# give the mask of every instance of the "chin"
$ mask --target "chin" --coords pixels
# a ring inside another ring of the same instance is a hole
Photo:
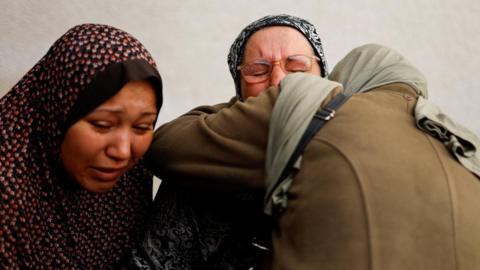
[[[95,181],[94,183],[93,181],[90,183],[82,183],[81,186],[85,189],[91,192],[98,193],[103,193],[111,190],[116,185],[118,181],[106,183],[101,182],[99,183]]]

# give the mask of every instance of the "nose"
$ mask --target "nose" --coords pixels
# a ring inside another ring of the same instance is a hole
[[[282,69],[281,64],[278,60],[277,62],[275,62],[272,68],[270,80],[270,86],[278,86],[281,80],[286,76],[286,72]]]
[[[118,161],[127,160],[131,159],[132,153],[132,149],[133,145],[131,135],[128,131],[120,131],[114,136],[113,136],[111,141],[106,150],[106,155],[111,158]]]

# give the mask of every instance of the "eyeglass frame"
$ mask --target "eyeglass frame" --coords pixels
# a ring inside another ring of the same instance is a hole
[[[241,75],[247,82],[252,83],[261,83],[267,81],[271,76],[272,70],[275,65],[279,65],[281,69],[286,73],[290,73],[292,71],[285,70],[285,65],[280,65],[283,62],[287,62],[285,61],[289,59],[287,58],[298,56],[302,56],[306,57],[310,59],[310,66],[308,70],[300,71],[297,72],[307,72],[311,70],[313,66],[313,60],[321,61],[319,60],[321,60],[318,56],[314,55],[295,54],[296,55],[290,55],[283,59],[274,61],[269,61],[265,59],[259,59],[246,63],[237,66],[237,70],[239,70]],[[244,75],[242,69],[247,66],[252,64],[264,64],[268,66],[269,67],[268,76],[266,76],[266,78],[259,81],[254,82],[250,82],[244,77],[254,77],[254,75]]]

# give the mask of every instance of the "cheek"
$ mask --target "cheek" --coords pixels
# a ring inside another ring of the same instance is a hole
[[[267,82],[252,84],[244,84],[242,90],[242,95],[244,99],[248,99],[247,98],[252,96],[254,97],[258,96],[261,92],[265,91],[269,86],[268,80]]]
[[[99,144],[101,141],[98,137],[93,136],[88,132],[78,126],[73,126],[66,134],[61,146],[61,157],[64,168],[70,175],[78,181],[84,177],[86,169],[92,164],[99,152]]]
[[[153,132],[150,134],[137,137],[134,139],[133,148],[133,157],[135,160],[140,158],[145,154],[149,147],[152,141],[153,137]]]

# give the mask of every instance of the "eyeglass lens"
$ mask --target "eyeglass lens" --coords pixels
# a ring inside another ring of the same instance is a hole
[[[247,82],[255,83],[256,82],[260,82],[268,79],[272,70],[273,65],[269,61],[261,59],[256,61],[252,63],[246,64],[241,67],[241,72]],[[280,63],[284,71],[289,72],[305,72],[310,70],[312,62],[312,57],[304,55],[294,55],[288,57]]]

